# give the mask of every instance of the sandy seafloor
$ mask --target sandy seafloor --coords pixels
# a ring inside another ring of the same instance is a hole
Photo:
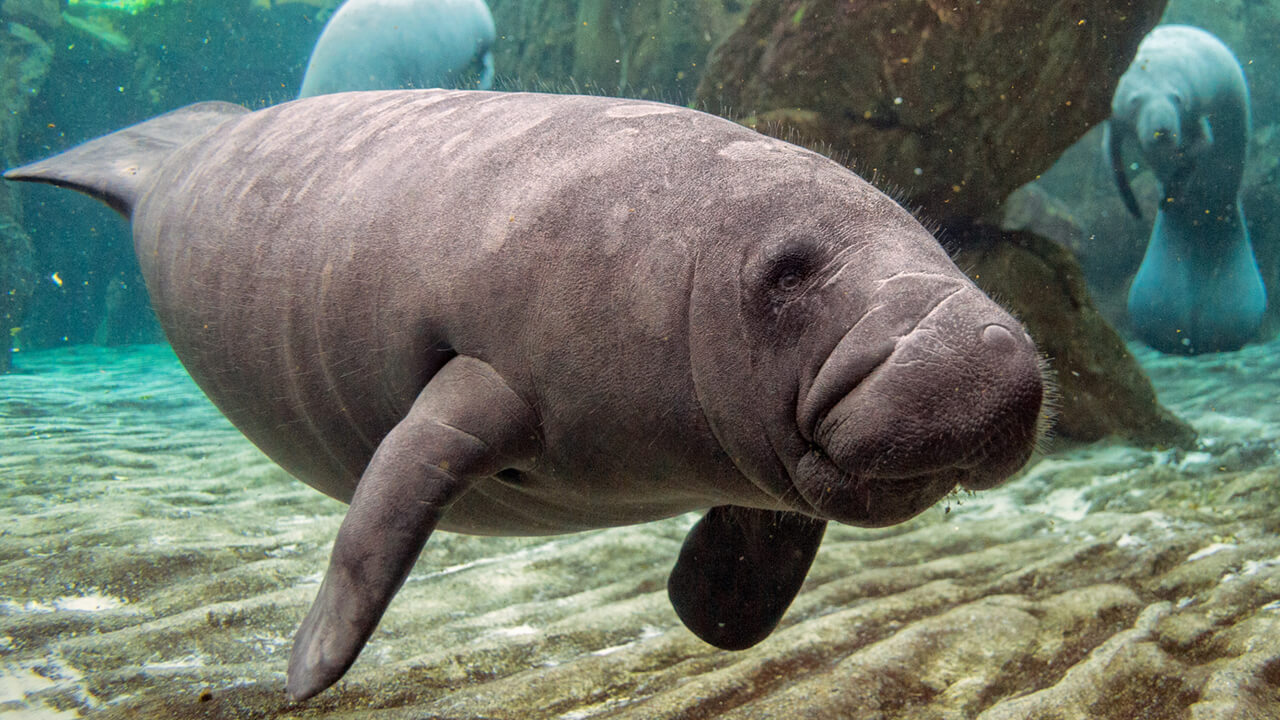
[[[1201,432],[1198,451],[1149,451],[1109,443],[1054,452],[999,490],[955,496],[910,523],[880,531],[832,527],[803,591],[774,635],[750,651],[731,653],[705,646],[683,629],[667,602],[664,581],[693,515],[647,525],[551,538],[479,538],[437,533],[360,659],[341,683],[308,703],[289,703],[282,690],[291,635],[314,594],[344,507],[289,477],[253,448],[204,399],[166,347],[75,348],[18,354],[15,373],[0,377],[0,720],[89,716],[143,718],[1051,718],[1280,718],[1280,342],[1228,354],[1176,359],[1135,348],[1165,402]]]

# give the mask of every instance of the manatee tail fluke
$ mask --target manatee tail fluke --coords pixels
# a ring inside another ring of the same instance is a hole
[[[127,217],[146,188],[150,172],[175,150],[212,130],[232,117],[249,112],[246,108],[226,102],[203,102],[181,108],[147,121],[84,143],[55,156],[4,172],[4,177],[10,180],[46,183],[79,191],[103,202]]]

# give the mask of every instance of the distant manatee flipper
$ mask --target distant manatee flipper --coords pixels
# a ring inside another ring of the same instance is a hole
[[[444,88],[491,89],[495,70],[491,48],[497,36],[492,16],[484,0],[346,0],[328,21],[313,50],[303,80],[299,97],[360,90],[383,90],[409,88]]]
[[[1112,131],[1112,123],[1107,123],[1103,129],[1103,145],[1109,159],[1117,189],[1126,208],[1135,217],[1141,219],[1142,215],[1131,187],[1124,166],[1122,148],[1122,134]]]
[[[1164,352],[1184,354],[1236,350],[1256,335],[1266,306],[1265,289],[1253,253],[1239,196],[1250,135],[1249,95],[1242,69],[1230,50],[1213,35],[1192,26],[1168,25],[1155,28],[1140,44],[1136,57],[1117,87],[1104,143],[1122,200],[1131,214],[1141,216],[1126,177],[1120,150],[1126,138],[1138,145],[1142,161],[1153,170],[1161,186],[1161,198],[1146,254],[1130,288],[1127,307],[1133,328],[1143,342]]]

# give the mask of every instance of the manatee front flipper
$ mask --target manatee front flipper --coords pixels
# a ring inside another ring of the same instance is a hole
[[[748,648],[766,638],[775,628],[802,585],[822,539],[827,523],[795,513],[720,506],[711,509],[689,532],[668,582],[669,599],[685,625],[702,640],[721,649],[736,650]]]
[[[1141,213],[1125,172],[1122,154],[1122,139],[1121,134],[1114,131],[1114,122],[1109,122],[1105,125],[1103,143],[1109,156],[1114,179],[1124,205],[1134,217],[1141,219]]]
[[[527,469],[538,451],[534,413],[488,364],[462,355],[449,361],[432,377],[407,414],[381,442],[361,478],[334,545],[329,566],[313,606],[297,632],[289,664],[286,690],[295,701],[309,698],[336,682],[355,660],[415,562],[421,550],[448,505],[462,495],[474,481],[510,467]]]
[[[1195,153],[1198,155],[1202,154],[1212,148],[1214,141],[1214,135],[1211,121],[1207,115],[1201,115],[1199,122],[1200,131],[1196,143]]]

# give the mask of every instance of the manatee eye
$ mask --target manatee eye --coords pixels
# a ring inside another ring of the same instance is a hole
[[[781,276],[776,280],[775,285],[778,289],[789,292],[795,290],[801,285],[803,278],[801,274],[797,272],[791,272],[789,271]]]
[[[812,271],[813,261],[813,253],[807,248],[794,248],[780,253],[773,261],[768,276],[768,285],[771,290],[786,293],[791,293],[799,289]]]
[[[823,265],[823,252],[818,244],[805,240],[791,242],[775,250],[760,267],[756,296],[764,315],[777,318],[790,304],[804,298],[804,291],[811,286],[813,276]]]
[[[820,290],[834,251],[830,244],[807,236],[799,236],[766,246],[743,267],[743,288],[748,291],[740,295],[746,317],[756,319],[758,327],[770,343],[788,343],[801,336],[822,309],[824,293]]]

